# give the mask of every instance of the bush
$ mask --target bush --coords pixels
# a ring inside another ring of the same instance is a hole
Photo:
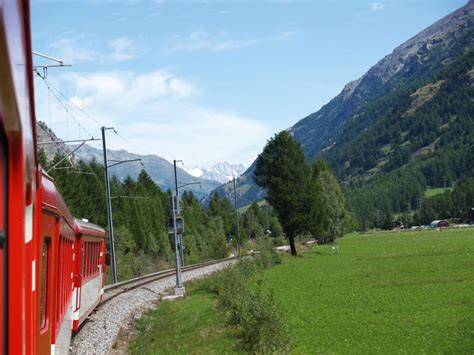
[[[262,268],[266,268],[272,265],[281,263],[281,256],[275,248],[273,241],[268,237],[263,237],[258,240],[256,249],[259,253],[255,258],[255,262]]]
[[[243,348],[248,351],[262,353],[286,352],[290,349],[287,323],[279,307],[274,299],[273,291],[264,291],[259,282],[255,280],[255,276],[264,264],[268,266],[268,257],[274,257],[266,250],[257,256],[255,261],[251,259],[243,259],[234,266],[229,267],[209,280],[206,289],[218,295],[219,305],[226,312],[229,323],[238,326]],[[263,258],[263,254],[268,255]]]

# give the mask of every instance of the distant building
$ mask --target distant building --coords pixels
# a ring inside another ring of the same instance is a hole
[[[449,222],[445,220],[435,220],[430,223],[430,227],[433,228],[447,227],[449,226]]]

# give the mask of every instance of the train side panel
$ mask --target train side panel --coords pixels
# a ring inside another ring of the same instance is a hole
[[[35,350],[36,311],[34,301],[36,293],[34,273],[36,267],[34,231],[34,205],[37,179],[36,170],[35,132],[34,121],[32,66],[29,21],[29,10],[26,1],[0,1],[0,129],[2,174],[3,220],[3,238],[0,248],[0,271],[2,282],[0,289],[0,349],[2,353],[29,354]]]
[[[76,296],[75,309],[73,317],[73,330],[76,331],[79,327],[98,305],[102,299],[105,276],[106,235],[103,229],[93,224],[76,219],[76,231],[77,235],[76,239],[77,257],[76,262],[75,295]]]
[[[68,353],[72,334],[72,328],[74,276],[75,250],[75,232],[73,227],[68,223],[66,219],[63,219],[58,242],[58,254],[57,272],[56,276],[58,286],[56,290],[56,320],[55,333],[53,339],[52,353],[64,354]]]
[[[72,332],[73,292],[73,285],[75,250],[75,237],[74,220],[68,210],[52,178],[43,172],[39,192],[41,211],[37,213],[41,217],[38,223],[42,225],[39,237],[40,248],[37,258],[39,262],[37,269],[38,290],[37,305],[38,312],[37,339],[37,353],[58,353],[63,354],[68,352]]]

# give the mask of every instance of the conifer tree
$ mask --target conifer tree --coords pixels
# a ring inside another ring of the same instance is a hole
[[[308,197],[308,193],[311,183],[310,169],[305,160],[303,151],[299,143],[293,139],[291,135],[286,131],[282,131],[269,140],[263,151],[258,157],[254,174],[254,179],[258,185],[267,188],[267,200],[277,212],[280,221],[289,241],[292,255],[296,257],[297,253],[294,240],[297,235],[309,231],[308,214],[309,209],[308,202],[312,202]]]

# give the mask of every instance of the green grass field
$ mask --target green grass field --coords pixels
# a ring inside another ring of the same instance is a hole
[[[164,302],[156,310],[146,313],[138,323],[138,335],[130,345],[128,353],[141,355],[150,354],[218,354],[231,353],[237,342],[234,331],[225,325],[225,316],[215,310],[215,297],[192,286],[187,292],[188,296],[184,299],[180,299],[172,302]]]
[[[275,290],[276,297],[287,313],[296,353],[474,353],[474,229],[456,230],[367,234],[346,236],[339,244],[339,255],[335,254],[330,246],[317,246],[302,257],[266,271],[264,275],[266,286]]]
[[[284,263],[267,270],[262,274],[264,287],[273,289],[277,300],[286,313],[293,345],[294,353],[308,354],[317,353],[406,353],[410,354],[429,353],[474,354],[474,229],[445,229],[441,231],[397,232],[351,235],[339,240],[339,255],[329,246],[315,246],[301,257],[285,259]],[[140,322],[139,335],[131,347],[133,353],[224,353],[239,352],[238,341],[234,331],[223,324],[225,316],[215,308],[216,299],[198,287],[190,287],[186,299],[162,305]]]
[[[444,188],[442,187],[440,188],[428,188],[425,192],[424,194],[425,198],[429,198],[436,195],[444,193],[446,191],[451,191],[454,189],[451,187]]]

